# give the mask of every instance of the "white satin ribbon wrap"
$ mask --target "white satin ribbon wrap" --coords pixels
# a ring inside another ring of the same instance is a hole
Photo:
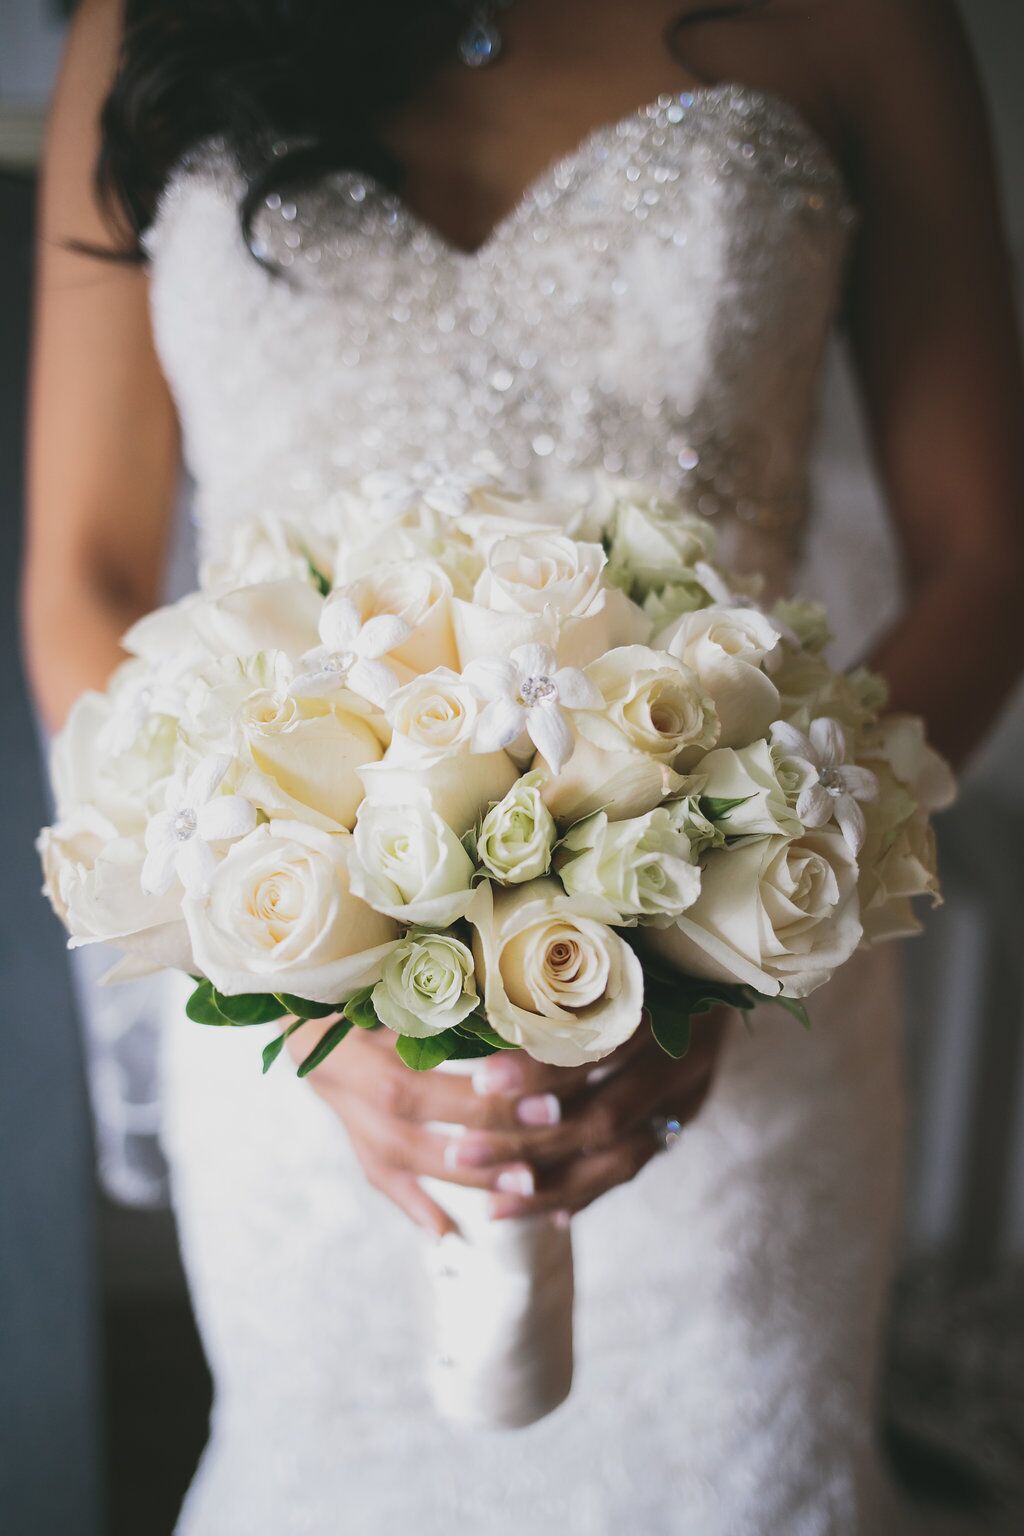
[[[569,1395],[573,1372],[573,1257],[569,1228],[556,1226],[549,1216],[490,1221],[487,1192],[426,1177],[421,1186],[456,1223],[459,1230],[425,1250],[431,1292],[433,1333],[429,1380],[436,1407],[450,1423],[478,1429],[506,1429],[527,1426],[554,1410]],[[472,1060],[445,1063],[438,1070],[470,1074],[476,1065]],[[460,1129],[433,1122],[430,1128],[441,1134]]]

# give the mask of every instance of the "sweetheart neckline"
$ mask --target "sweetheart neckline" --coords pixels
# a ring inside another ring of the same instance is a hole
[[[765,109],[801,141],[803,147],[838,189],[843,207],[852,213],[856,206],[847,177],[833,148],[802,110],[781,94],[733,81],[724,81],[706,85],[695,85],[676,91],[664,92],[619,117],[597,124],[582,135],[574,147],[550,161],[526,186],[478,244],[468,248],[451,241],[436,224],[416,210],[394,189],[387,187],[370,173],[358,172],[359,181],[389,203],[396,217],[430,240],[434,246],[451,260],[468,265],[480,260],[508,236],[550,188],[587,163],[607,142],[632,125],[650,119],[678,102],[686,112],[723,106],[739,107],[740,102]]]

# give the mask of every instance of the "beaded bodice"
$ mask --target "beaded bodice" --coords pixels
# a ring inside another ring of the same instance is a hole
[[[595,132],[540,177],[476,252],[457,251],[384,188],[355,173],[338,174],[292,198],[271,195],[256,222],[256,239],[276,273],[255,262],[239,234],[237,174],[225,156],[209,146],[182,166],[166,192],[148,241],[156,338],[182,417],[187,462],[196,480],[198,519],[208,542],[237,518],[321,505],[367,472],[385,469],[415,480],[445,466],[464,467],[484,449],[493,452],[512,479],[537,492],[570,491],[595,469],[653,482],[721,521],[742,561],[778,571],[804,515],[805,463],[821,357],[837,296],[851,210],[838,169],[811,129],[784,103],[744,87],[723,86],[667,96]]]

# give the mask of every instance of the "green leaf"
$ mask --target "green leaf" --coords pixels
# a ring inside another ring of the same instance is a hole
[[[216,1026],[228,1026],[231,1021],[221,1013],[215,1001],[215,994],[210,981],[202,980],[197,986],[186,1003],[186,1014],[193,1021],[202,1024]]]
[[[752,796],[729,798],[724,797],[700,796],[698,801],[700,810],[709,820],[714,821],[726,818],[730,812],[738,806],[746,803]]]
[[[331,590],[331,585],[327,577],[317,566],[308,553],[304,552],[311,580],[314,582],[321,596],[326,598]]]
[[[468,1037],[474,1037],[492,1046],[497,1050],[506,1049],[519,1049],[519,1047],[511,1045],[493,1030],[489,1025],[484,1014],[477,1010],[455,1027],[459,1033]]]
[[[215,991],[212,996],[216,1007],[228,1022],[237,1026],[248,1026],[273,1022],[283,1017],[287,1010],[273,994],[258,994],[227,996]]]
[[[289,1036],[296,1030],[304,1025],[308,1021],[298,1018],[264,1048],[262,1055],[262,1073],[266,1074],[279,1056]]]
[[[460,841],[463,848],[467,855],[474,864],[478,864],[478,826],[473,826],[464,833]]]
[[[340,1011],[338,1005],[316,1003],[288,994],[276,994],[285,1012],[301,1019],[317,1019],[327,1017]]]
[[[499,1049],[506,1049],[504,1045],[500,1048],[473,1034],[463,1034],[455,1029],[456,1041],[450,1059],[465,1060],[480,1059],[497,1053]]]
[[[298,1069],[297,1076],[302,1079],[319,1066],[344,1039],[350,1031],[352,1026],[347,1020],[341,1019],[330,1025],[317,1045],[302,1062]]]
[[[398,1036],[396,1046],[398,1054],[405,1064],[416,1071],[424,1071],[435,1067],[456,1054],[460,1041],[460,1037],[453,1028],[440,1034],[422,1038],[416,1038],[409,1036]]]
[[[812,1023],[806,1007],[801,1001],[779,995],[771,996],[757,993],[757,1001],[776,1005],[783,1008],[799,1021],[806,1031],[812,1029]]]
[[[682,1059],[689,1050],[691,1042],[691,1018],[689,1014],[671,1016],[651,1009],[651,1027],[655,1040],[666,1053],[675,1059]]]
[[[375,1029],[381,1026],[372,1002],[373,987],[365,987],[352,994],[343,1007],[343,1017],[351,1024],[363,1029]]]

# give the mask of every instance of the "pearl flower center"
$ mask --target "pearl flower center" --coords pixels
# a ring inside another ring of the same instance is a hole
[[[548,675],[534,675],[521,680],[519,691],[520,699],[523,705],[529,708],[555,697],[557,693],[557,688],[553,680]]]
[[[173,837],[179,842],[187,842],[195,835],[197,828],[197,814],[192,808],[185,808],[178,811],[173,818],[171,825]]]

